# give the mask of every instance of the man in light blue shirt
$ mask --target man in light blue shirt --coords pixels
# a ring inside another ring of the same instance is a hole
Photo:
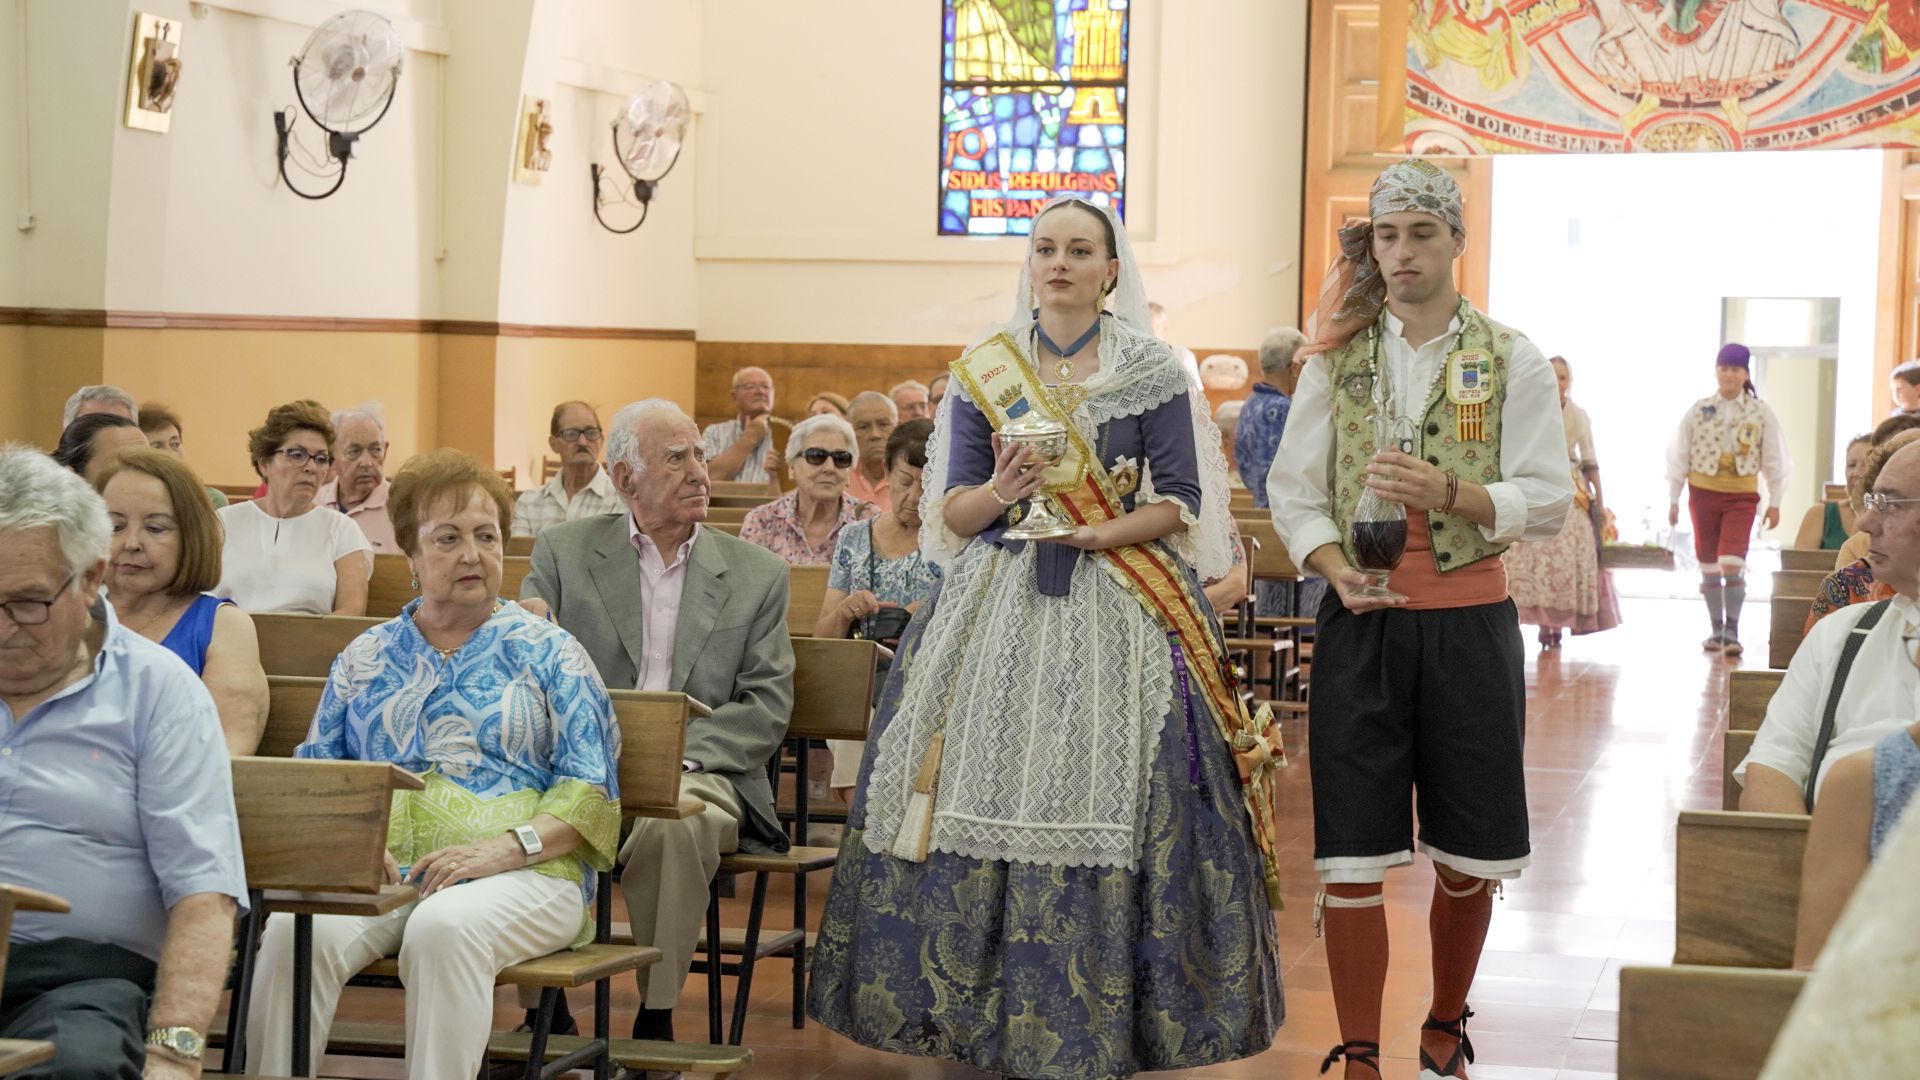
[[[15,917],[0,1016],[0,1038],[56,1040],[54,1061],[24,1076],[190,1078],[199,1075],[201,1045],[226,978],[236,910],[246,890],[229,764],[215,706],[199,680],[173,654],[121,626],[100,594],[110,538],[104,503],[83,481],[35,450],[17,445],[0,449],[0,880],[48,891],[71,902],[71,914],[21,913]]]

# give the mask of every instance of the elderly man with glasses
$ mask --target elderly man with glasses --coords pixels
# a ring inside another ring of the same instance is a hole
[[[215,704],[198,678],[171,652],[124,627],[99,592],[108,567],[110,528],[105,503],[83,480],[27,447],[0,448],[0,794],[0,880],[48,891],[71,902],[71,913],[18,912],[11,921],[0,1038],[55,1041],[55,1057],[33,1076],[187,1078],[200,1076],[204,1039],[226,980],[236,909],[245,899],[245,884],[227,752]]]
[[[1809,813],[1833,763],[1913,723],[1915,702],[1920,700],[1920,677],[1909,655],[1909,643],[1920,630],[1920,467],[1920,444],[1908,444],[1891,455],[1864,497],[1856,526],[1869,537],[1868,559],[1875,580],[1895,591],[1891,599],[1853,605],[1830,614],[1813,626],[1796,652],[1748,754],[1733,774],[1741,785],[1740,810],[1800,814]]]
[[[383,474],[388,445],[381,406],[375,401],[334,413],[330,419],[336,433],[332,444],[333,478],[321,488],[315,499],[321,505],[338,510],[359,525],[376,554],[397,554],[401,552],[386,508],[391,484]]]
[[[582,518],[621,512],[624,507],[611,480],[601,463],[605,436],[593,407],[582,401],[569,401],[556,406],[551,416],[549,446],[562,462],[560,471],[547,483],[518,495],[510,533],[515,537],[531,537],[554,525]]]
[[[701,438],[711,478],[716,480],[766,483],[775,474],[768,467],[768,459],[774,445],[771,432],[774,389],[771,375],[759,367],[747,367],[734,372],[731,385],[731,397],[737,416],[732,419],[710,425],[702,431]]]

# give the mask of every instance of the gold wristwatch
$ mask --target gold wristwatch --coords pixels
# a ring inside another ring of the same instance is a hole
[[[147,1032],[145,1042],[148,1047],[157,1047],[181,1059],[196,1062],[202,1059],[205,1048],[205,1040],[201,1033],[189,1027],[175,1026],[154,1029]]]

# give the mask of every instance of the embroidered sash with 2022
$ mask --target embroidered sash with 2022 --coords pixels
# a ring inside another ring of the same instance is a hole
[[[1238,692],[1237,681],[1213,634],[1201,599],[1181,565],[1160,545],[1136,544],[1089,552],[1178,640],[1222,738],[1226,740],[1241,776],[1243,797],[1262,856],[1264,884],[1271,907],[1282,907],[1274,841],[1274,770],[1286,763],[1278,726],[1267,705],[1251,716]],[[1010,337],[999,333],[949,365],[996,431],[1032,410],[1068,423],[1070,449],[1062,461],[1047,470],[1045,492],[1076,525],[1094,526],[1125,513],[1121,494],[1102,463],[1096,458]]]

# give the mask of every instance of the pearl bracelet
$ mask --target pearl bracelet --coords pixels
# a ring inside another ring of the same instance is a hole
[[[1002,507],[1012,506],[1020,500],[1014,499],[1008,499],[1001,496],[997,489],[997,481],[991,478],[984,488]]]

